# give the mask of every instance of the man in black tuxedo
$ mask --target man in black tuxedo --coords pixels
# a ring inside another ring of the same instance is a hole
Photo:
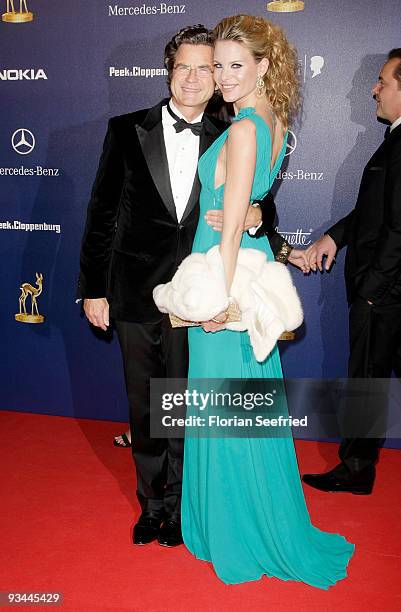
[[[181,261],[190,253],[198,221],[200,185],[197,176],[197,160],[228,125],[204,113],[207,104],[214,93],[213,66],[213,42],[210,32],[201,25],[182,29],[166,46],[165,59],[171,96],[154,107],[111,119],[90,201],[81,254],[80,294],[84,299],[84,310],[90,322],[103,330],[107,329],[111,317],[114,321],[122,351],[129,404],[133,454],[137,476],[137,494],[142,510],[141,516],[134,528],[133,538],[134,544],[145,544],[157,539],[162,546],[173,546],[181,543],[180,516],[183,439],[154,439],[150,438],[149,378],[186,378],[188,370],[187,329],[172,329],[168,317],[160,313],[153,302],[152,291],[155,286],[170,281]],[[291,250],[282,238],[270,227],[268,232],[279,258]],[[260,225],[261,211],[250,206],[244,230]],[[258,231],[257,236],[274,220],[274,203],[267,197],[264,208],[267,220]],[[221,229],[223,218],[211,210],[208,221],[216,230]],[[303,264],[303,254],[295,249],[290,256],[292,262],[300,268]]]
[[[348,301],[350,305],[349,320],[350,341],[349,378],[372,379],[390,379],[392,371],[401,379],[401,48],[391,51],[372,92],[376,101],[378,118],[390,124],[384,140],[365,167],[355,208],[306,251],[312,269],[316,270],[316,265],[322,272],[322,258],[327,255],[326,270],[330,268],[338,249],[347,246],[345,274]],[[345,437],[341,443],[339,453],[341,463],[326,474],[305,474],[303,481],[319,490],[351,492],[357,494],[371,494],[375,476],[375,464],[377,460],[381,438],[369,436],[369,425],[385,421],[386,402],[366,395],[366,410],[348,400],[345,426],[354,425],[351,413],[355,408],[355,414],[361,416],[360,430],[366,437]],[[384,386],[378,381],[370,387],[374,392]]]

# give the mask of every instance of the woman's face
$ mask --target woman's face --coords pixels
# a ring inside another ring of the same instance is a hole
[[[268,60],[264,57],[258,64],[249,50],[242,44],[234,41],[224,40],[220,40],[216,42],[214,50],[214,76],[216,83],[222,94],[225,101],[230,102],[242,107],[248,104],[253,106],[256,99],[256,83],[258,76],[263,76],[266,72],[268,65]]]

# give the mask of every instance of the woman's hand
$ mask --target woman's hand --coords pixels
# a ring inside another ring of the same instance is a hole
[[[308,274],[310,272],[310,268],[309,261],[306,250],[298,249],[292,249],[288,257],[288,262],[294,266],[299,268],[304,274]]]
[[[226,329],[226,324],[224,323],[218,323],[213,320],[211,320],[206,322],[202,323],[202,328],[203,328],[205,332],[212,332],[212,333],[220,331]]]
[[[213,332],[221,331],[226,328],[226,323],[228,316],[227,311],[223,311],[217,315],[211,320],[207,321],[201,324],[205,332]]]

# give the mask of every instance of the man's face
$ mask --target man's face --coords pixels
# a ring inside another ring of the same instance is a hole
[[[185,115],[189,112],[195,116],[203,112],[214,91],[213,66],[213,51],[212,47],[205,45],[201,45],[181,44],[177,51],[170,86],[174,105]]]
[[[399,117],[401,116],[401,91],[397,80],[392,73],[401,60],[394,58],[385,63],[380,73],[378,81],[372,89],[372,93],[376,101],[377,105],[376,113],[379,118],[386,120],[392,123]]]

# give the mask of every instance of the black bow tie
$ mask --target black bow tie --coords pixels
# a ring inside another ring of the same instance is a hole
[[[169,113],[176,121],[173,125],[177,133],[181,132],[186,129],[190,129],[194,135],[198,136],[202,133],[203,127],[203,122],[193,123],[189,123],[184,119],[177,116],[172,110],[169,104],[167,104],[167,109]]]
[[[390,134],[391,130],[391,126],[388,126],[385,131],[384,138],[385,139],[387,139]]]

